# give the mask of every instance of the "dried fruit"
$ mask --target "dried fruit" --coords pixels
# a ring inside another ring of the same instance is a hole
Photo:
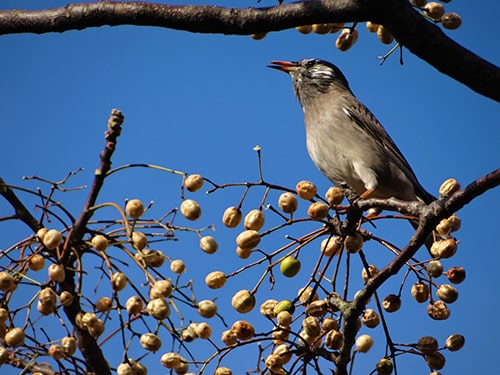
[[[321,327],[317,318],[310,316],[305,318],[302,322],[302,326],[307,335],[311,337],[316,337],[320,335],[321,331]]]
[[[255,334],[255,330],[252,324],[248,322],[243,320],[239,320],[232,324],[231,331],[232,331],[237,334],[236,335],[239,340],[247,340],[251,339],[254,335]]]
[[[44,268],[45,264],[44,258],[42,255],[38,254],[35,254],[29,258],[28,262],[28,266],[31,270],[36,271],[38,271]]]
[[[169,352],[164,354],[163,354],[160,360],[163,366],[164,366],[171,369],[179,367],[181,363],[181,357],[178,353]]]
[[[261,304],[259,310],[262,315],[266,317],[273,318],[277,317],[276,316],[274,312],[274,309],[278,301],[273,299],[268,299]]]
[[[107,248],[109,244],[109,242],[105,236],[101,235],[97,235],[92,238],[91,243],[94,248],[99,251],[105,251]]]
[[[346,51],[350,49],[358,39],[358,32],[356,29],[352,28],[344,28],[339,35],[336,40],[335,44],[337,49],[341,51]]]
[[[77,342],[74,336],[66,336],[61,340],[61,344],[63,351],[64,355],[68,356],[72,356],[76,352],[77,346]]]
[[[448,239],[440,240],[434,242],[431,247],[430,251],[431,255],[437,259],[444,258],[450,258],[456,253],[457,249],[457,241],[451,238]]]
[[[132,234],[132,242],[135,248],[139,250],[139,251],[144,249],[146,246],[148,242],[146,235],[144,233],[136,231],[135,230]]]
[[[134,199],[130,200],[126,203],[126,205],[125,210],[127,215],[133,219],[139,219],[142,215],[144,212],[144,206],[140,199]]]
[[[412,285],[411,292],[412,297],[419,303],[422,303],[426,301],[429,297],[430,292],[429,291],[429,286],[426,284],[422,282],[417,282]]]
[[[438,347],[438,342],[434,337],[430,336],[422,336],[418,341],[417,346],[420,351],[425,354],[431,354],[437,351],[439,346]]]
[[[426,268],[427,272],[429,275],[430,276],[436,278],[442,275],[443,271],[443,267],[440,261],[436,260],[433,260],[429,262]]]
[[[439,189],[439,193],[440,197],[446,197],[451,195],[458,191],[461,187],[459,183],[458,183],[455,179],[451,178],[443,182]]]
[[[236,251],[237,256],[241,258],[241,259],[245,259],[249,258],[252,253],[252,250],[250,249],[243,249],[237,246]]]
[[[64,352],[62,347],[63,346],[54,344],[50,346],[48,350],[48,355],[52,358],[56,360],[58,360],[64,357]]]
[[[329,331],[328,331],[325,337],[325,345],[330,349],[334,350],[338,350],[342,348],[344,340],[344,336],[343,333],[334,329]]]
[[[442,369],[444,366],[446,361],[444,355],[439,352],[434,352],[434,353],[427,355],[425,355],[425,360],[428,365],[433,369],[438,370]]]
[[[294,277],[300,271],[301,265],[300,261],[294,257],[292,256],[288,256],[282,260],[280,264],[280,271],[284,276],[289,277]]]
[[[259,210],[255,209],[253,209],[246,215],[244,221],[244,225],[245,229],[258,231],[259,230],[263,227],[265,221],[265,217],[263,212]]]
[[[326,23],[323,23],[319,24],[313,24],[312,27],[312,31],[316,33],[317,34],[323,35],[329,33],[331,29],[331,28],[330,24]]]
[[[257,40],[261,40],[266,36],[267,36],[268,33],[266,32],[261,32],[259,33],[251,34],[252,39]]]
[[[209,254],[212,254],[216,252],[218,248],[218,244],[214,237],[212,236],[205,236],[200,239],[200,248],[205,252]]]
[[[233,206],[228,208],[227,208],[224,213],[222,219],[223,224],[227,227],[230,228],[234,228],[238,226],[241,221],[242,217],[242,215],[241,210]]]
[[[315,202],[311,203],[308,209],[308,215],[311,219],[316,220],[321,220],[327,217],[328,215],[329,209],[327,205],[321,202]]]
[[[156,335],[152,333],[146,333],[140,336],[140,343],[142,347],[149,351],[155,352],[159,350],[162,344],[161,339]]]
[[[152,300],[147,304],[147,309],[150,315],[159,320],[162,320],[167,318],[170,314],[170,309],[169,305],[164,299],[160,298],[156,298]]]
[[[369,351],[373,345],[373,340],[370,335],[365,334],[364,335],[360,335],[356,340],[356,350],[359,352],[365,353]]]
[[[337,320],[330,318],[324,318],[322,322],[322,327],[323,331],[327,332],[331,330],[338,330],[339,326],[339,324]]]
[[[64,282],[65,276],[65,271],[63,266],[58,264],[51,264],[48,269],[48,274],[50,279],[55,282],[60,283]]]
[[[205,282],[208,287],[212,289],[218,289],[224,286],[226,282],[226,277],[224,273],[220,271],[215,271],[208,274],[205,279]]]
[[[127,278],[125,274],[121,272],[117,272],[112,275],[111,282],[114,290],[119,291],[123,290],[125,287],[127,283]]]
[[[1,346],[0,347],[0,365],[6,363],[9,358],[9,350]]]
[[[232,298],[232,305],[238,312],[243,313],[247,313],[251,311],[255,307],[256,301],[254,295],[250,293],[250,291],[244,289],[237,292]]]
[[[317,192],[317,187],[312,182],[305,180],[301,180],[303,181],[298,182],[296,186],[296,191],[298,196],[303,199],[306,200],[312,200],[315,196]]]
[[[443,284],[437,289],[436,293],[438,297],[442,300],[447,303],[451,303],[455,302],[458,298],[458,290],[454,287],[449,284]]]
[[[298,206],[298,202],[296,197],[292,193],[286,192],[281,194],[278,200],[278,205],[281,210],[286,213],[291,214],[295,212],[297,210]]]
[[[185,265],[185,263],[180,259],[176,259],[171,262],[170,267],[171,271],[177,274],[180,274],[184,272],[186,268]]]
[[[442,4],[435,2],[430,2],[426,4],[425,5],[423,9],[425,14],[426,14],[431,18],[436,21],[440,20],[441,18],[444,14],[444,8]]]
[[[0,272],[0,290],[5,291],[3,292],[8,292],[13,290],[16,289],[16,285],[14,277],[8,273],[4,271]]]
[[[372,309],[366,309],[363,313],[362,318],[362,322],[366,327],[370,328],[374,328],[378,326],[380,322],[380,319],[377,313]]]
[[[427,312],[430,317],[435,320],[446,320],[450,315],[450,311],[445,302],[439,300],[429,304],[427,307]]]
[[[302,303],[306,303],[318,300],[318,295],[314,290],[312,287],[308,286],[299,289],[297,295],[299,297],[299,301]]]
[[[386,44],[391,44],[394,40],[394,38],[392,34],[385,28],[381,25],[379,25],[377,29],[377,37],[381,43]]]
[[[202,339],[206,339],[210,338],[211,334],[212,334],[212,330],[211,326],[207,323],[206,322],[202,322],[196,326],[195,331],[198,337],[199,337]]]
[[[330,187],[325,194],[326,199],[330,205],[339,205],[342,201],[344,198],[344,193],[343,193],[341,188],[337,187]]]
[[[455,284],[459,284],[465,280],[466,276],[466,272],[464,268],[462,267],[451,267],[446,273],[446,275],[449,281]]]
[[[383,358],[377,363],[376,368],[376,370],[378,375],[389,375],[392,373],[393,369],[393,365],[391,361],[387,358]]]
[[[312,32],[312,25],[301,25],[303,26],[298,26],[297,25],[296,30],[303,34],[308,34]]]
[[[231,369],[226,367],[218,367],[215,371],[214,375],[231,375],[233,374]]]
[[[293,319],[293,318],[292,314],[288,311],[280,311],[276,316],[277,321],[279,326],[288,326],[292,323]]]
[[[211,318],[216,315],[217,311],[217,306],[214,301],[208,300],[203,300],[198,303],[198,307],[197,309],[199,314],[204,317],[207,318]]]
[[[237,344],[238,337],[237,337],[236,333],[231,330],[226,330],[225,332],[224,330],[221,336],[221,341],[227,346],[233,346]]]
[[[107,297],[102,297],[98,299],[96,303],[96,309],[101,312],[106,312],[110,310],[112,306],[112,302],[111,298]]]
[[[344,241],[344,244],[345,250],[352,254],[359,252],[362,248],[363,244],[363,237],[358,233],[354,233],[351,235],[347,235]]]
[[[369,265],[368,268],[369,269],[363,268],[362,273],[361,275],[364,282],[366,283],[369,279],[374,277],[375,276],[379,273],[379,268],[374,265]]]
[[[260,242],[260,237],[259,233],[255,230],[245,230],[238,235],[236,239],[236,242],[239,247],[244,250],[250,250],[256,247]]]
[[[186,199],[181,203],[180,210],[183,216],[187,219],[193,221],[197,220],[201,215],[201,208],[199,204],[194,200],[190,199]]]
[[[62,234],[58,231],[54,229],[52,229],[47,231],[43,234],[43,238],[42,241],[44,245],[47,249],[52,250],[59,246],[62,241]]]
[[[401,300],[399,296],[392,294],[388,294],[384,299],[382,303],[383,308],[388,312],[394,312],[400,309],[401,305]]]
[[[126,308],[127,312],[131,315],[134,315],[139,313],[142,311],[143,305],[141,298],[137,296],[132,296],[127,299],[126,304]]]
[[[366,27],[368,31],[373,33],[377,32],[377,31],[379,24],[369,21],[366,22]]]
[[[187,177],[185,181],[185,185],[187,190],[191,192],[195,192],[201,189],[203,186],[204,181],[202,176],[199,174],[192,174]]]
[[[448,350],[453,351],[457,351],[461,349],[464,346],[465,342],[465,337],[459,334],[454,334],[449,336],[446,340],[446,346]]]
[[[171,296],[173,289],[172,282],[169,280],[166,279],[162,280],[157,280],[152,287],[150,292],[150,296],[152,299],[157,298],[167,298]]]
[[[307,307],[307,312],[309,315],[318,317],[323,316],[327,313],[328,307],[326,301],[322,300],[318,300],[316,301],[312,301]]]
[[[24,330],[20,328],[16,327],[9,330],[6,334],[4,338],[4,340],[5,344],[9,347],[16,347],[24,344],[25,336]]]

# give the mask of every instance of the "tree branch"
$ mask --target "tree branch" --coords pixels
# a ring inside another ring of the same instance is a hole
[[[72,4],[59,8],[40,10],[12,10],[0,11],[0,34],[62,32],[70,30],[80,30],[90,27],[126,25],[154,26],[201,33],[217,33],[237,35],[247,35],[260,32],[283,30],[306,24],[329,22],[360,22],[370,20],[383,25],[388,28],[399,42],[413,53],[430,64],[443,73],[460,82],[484,96],[500,101],[500,69],[459,45],[444,34],[441,29],[427,20],[412,7],[407,0],[309,0],[266,8],[251,8],[241,9],[212,6],[194,6],[190,5],[178,6],[139,2],[115,2],[105,1],[92,3]]]

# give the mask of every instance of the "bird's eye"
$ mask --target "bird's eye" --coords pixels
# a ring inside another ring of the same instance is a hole
[[[309,69],[310,68],[312,68],[315,64],[315,60],[308,60],[305,65],[305,67]]]

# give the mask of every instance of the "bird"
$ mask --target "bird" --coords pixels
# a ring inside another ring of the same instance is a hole
[[[408,162],[382,125],[367,107],[358,100],[352,91],[345,76],[337,66],[324,60],[313,58],[308,58],[293,62],[273,60],[268,67],[290,74],[292,79],[294,92],[303,110],[306,134],[306,144],[309,155],[316,166],[331,182],[338,186],[346,186],[361,198],[375,198],[386,199],[391,197],[405,201],[417,201],[428,204],[436,200],[420,183]],[[410,221],[415,228],[416,222]]]

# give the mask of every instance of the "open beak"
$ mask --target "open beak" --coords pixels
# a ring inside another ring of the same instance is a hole
[[[295,70],[296,70],[299,65],[295,62],[279,61],[272,60],[274,61],[271,61],[271,65],[268,65],[269,68],[271,68],[284,72],[289,73]]]

